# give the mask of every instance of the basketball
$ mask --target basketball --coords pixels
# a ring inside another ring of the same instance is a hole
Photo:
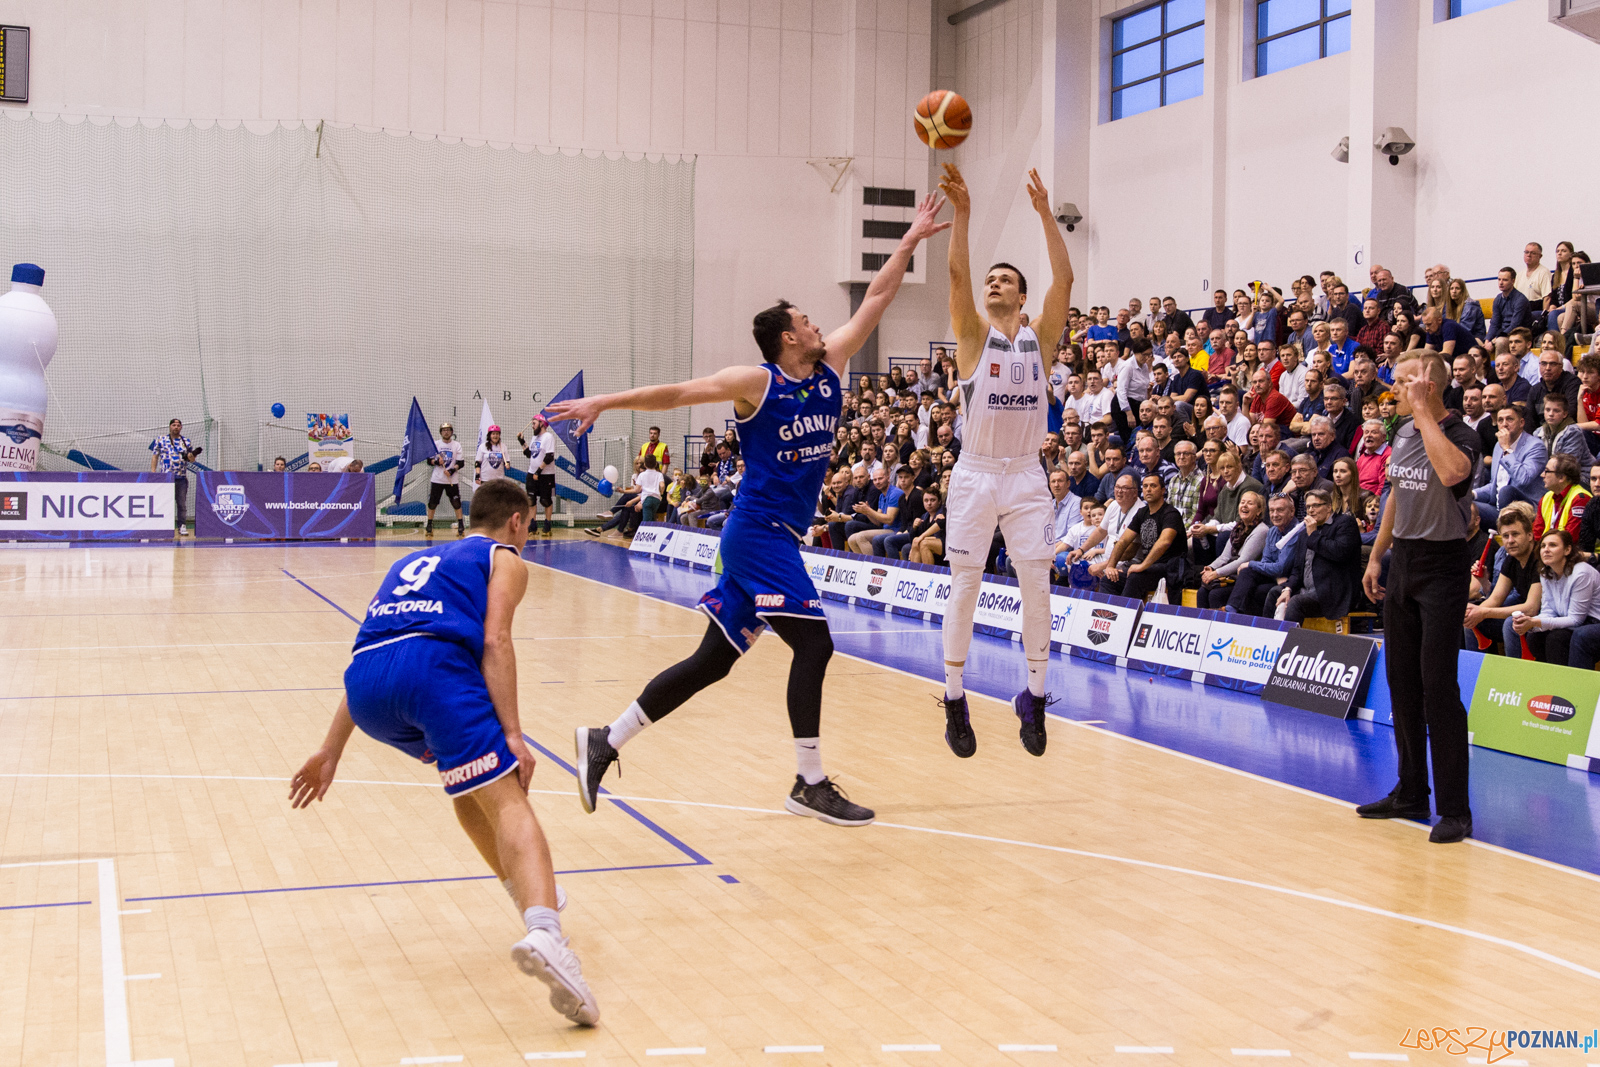
[[[971,130],[972,118],[970,107],[963,97],[952,91],[935,89],[921,100],[914,113],[914,126],[920,139],[934,149],[951,149],[963,142]]]

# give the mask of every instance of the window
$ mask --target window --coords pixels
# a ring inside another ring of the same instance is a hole
[[[1257,9],[1255,76],[1259,77],[1318,59],[1348,51],[1350,47],[1351,0],[1258,0]]]
[[[1115,120],[1197,96],[1203,92],[1204,0],[1167,0],[1112,21],[1111,78],[1111,119]]]
[[[1474,13],[1509,2],[1511,0],[1449,0],[1449,18],[1455,18]]]

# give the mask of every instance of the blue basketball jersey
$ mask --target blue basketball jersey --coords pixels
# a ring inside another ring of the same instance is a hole
[[[834,435],[843,404],[838,374],[825,363],[819,363],[815,374],[799,381],[788,378],[774,363],[763,364],[770,375],[766,395],[754,414],[737,422],[741,455],[747,467],[734,505],[749,518],[780,522],[799,536],[810,526],[832,451]]]
[[[487,591],[494,553],[501,549],[515,553],[515,549],[479,534],[445,545],[408,554],[392,566],[369,606],[354,643],[354,652],[396,640],[423,635],[462,644],[480,661],[483,653]]]

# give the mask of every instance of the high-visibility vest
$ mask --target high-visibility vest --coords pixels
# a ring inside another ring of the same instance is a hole
[[[644,458],[645,456],[653,453],[658,463],[658,467],[664,464],[667,451],[667,446],[665,442],[659,442],[653,446],[648,441],[640,447],[639,458]]]
[[[1581,518],[1582,511],[1592,495],[1579,484],[1574,483],[1567,491],[1558,507],[1553,492],[1546,493],[1541,501],[1540,512],[1544,531],[1549,532],[1554,530],[1565,529],[1573,517],[1574,508],[1578,509],[1578,517]],[[1555,521],[1555,515],[1559,513],[1559,521]]]

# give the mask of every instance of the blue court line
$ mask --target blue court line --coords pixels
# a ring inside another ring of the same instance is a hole
[[[624,801],[612,797],[604,787],[600,787],[599,794],[610,797],[613,804],[691,859],[693,863],[688,865],[709,865],[713,862],[696,851]],[[552,751],[524,734],[524,740],[532,747],[572,775],[577,776],[576,769]]]
[[[124,899],[127,903],[273,894],[327,890],[383,887],[477,881],[496,880],[496,875],[489,875],[334,884],[152,896],[130,897]],[[693,863],[681,862],[675,863],[605,867],[554,871],[557,876],[591,873],[604,873],[697,866]],[[31,905],[27,907],[53,906],[49,905]]]
[[[337,610],[351,621],[360,624],[360,620],[310,585],[285,569],[281,568],[282,572],[322,600]]]
[[[89,905],[92,901],[78,901],[74,902],[62,902],[22,905],[0,906],[0,911],[20,910]]]
[[[230,695],[260,693],[343,691],[343,686],[335,687],[318,687],[249,689],[202,691],[185,691],[130,693],[69,694],[28,696],[0,696],[0,701],[15,701],[69,699],[87,699],[125,697],[153,697],[197,695]]]

